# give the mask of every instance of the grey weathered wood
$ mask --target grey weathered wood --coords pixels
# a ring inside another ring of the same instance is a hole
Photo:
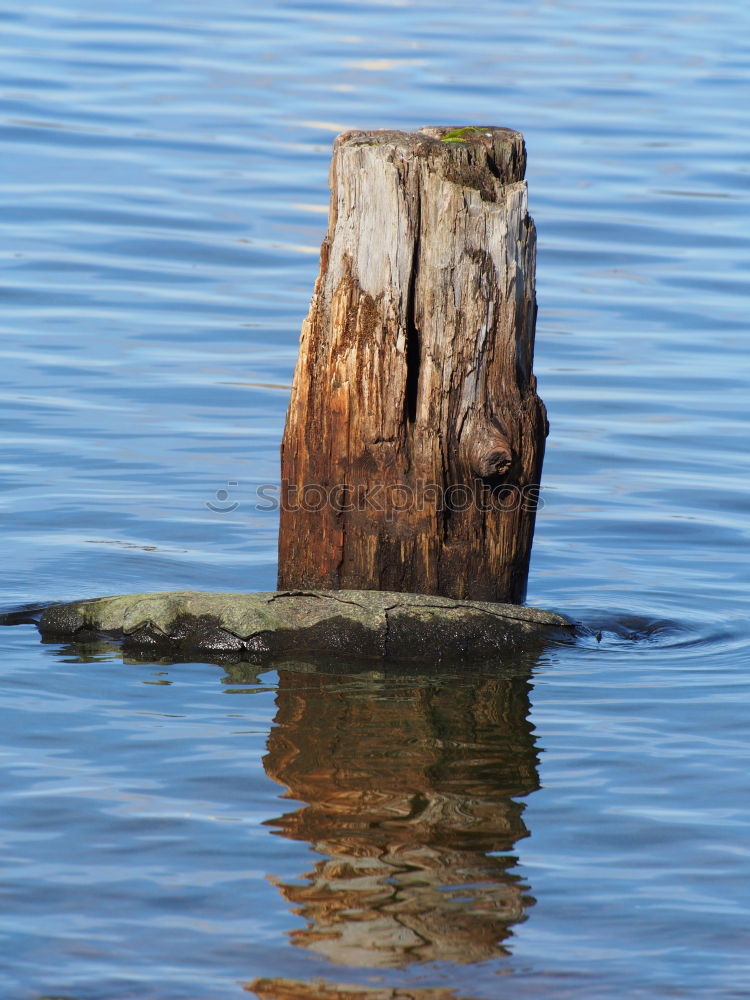
[[[547,423],[532,371],[535,312],[535,230],[527,211],[524,143],[520,132],[492,127],[454,129],[430,126],[415,133],[385,131],[344,133],[336,139],[330,173],[331,207],[312,304],[303,329],[282,447],[282,503],[279,549],[279,588],[365,589],[415,592],[481,600],[520,602],[524,599]]]

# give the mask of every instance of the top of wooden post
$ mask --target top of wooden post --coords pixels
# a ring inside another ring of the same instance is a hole
[[[341,133],[334,142],[334,152],[365,147],[388,147],[395,154],[408,159],[421,158],[428,161],[435,171],[447,179],[478,190],[484,201],[498,200],[501,186],[525,179],[526,153],[523,135],[516,130],[494,126],[425,126],[414,132],[391,130],[351,130]]]

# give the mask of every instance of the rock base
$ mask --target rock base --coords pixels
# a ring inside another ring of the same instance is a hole
[[[124,650],[178,658],[199,654],[228,654],[238,660],[257,661],[270,655],[294,653],[340,653],[357,657],[439,661],[447,659],[492,656],[523,645],[532,638],[550,636],[571,639],[576,629],[571,621],[557,614],[532,607],[458,600],[426,595],[349,590],[345,591],[285,591],[270,593],[232,594],[185,592],[152,593],[95,599],[48,606],[41,613],[37,624],[44,640],[86,642],[102,636],[122,639]]]

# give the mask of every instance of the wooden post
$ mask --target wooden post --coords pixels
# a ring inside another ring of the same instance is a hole
[[[438,594],[455,598],[519,603],[524,600],[547,423],[533,374],[535,230],[526,208],[525,146],[521,133],[497,127],[424,127],[414,134],[395,131],[349,131],[336,138],[330,173],[331,211],[310,311],[304,324],[282,446],[282,482],[278,588],[366,589]]]

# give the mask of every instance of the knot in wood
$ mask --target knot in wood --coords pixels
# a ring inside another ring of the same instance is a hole
[[[513,457],[510,445],[505,435],[495,426],[472,432],[465,444],[465,452],[471,472],[476,476],[483,479],[487,479],[505,475],[510,469]]]

